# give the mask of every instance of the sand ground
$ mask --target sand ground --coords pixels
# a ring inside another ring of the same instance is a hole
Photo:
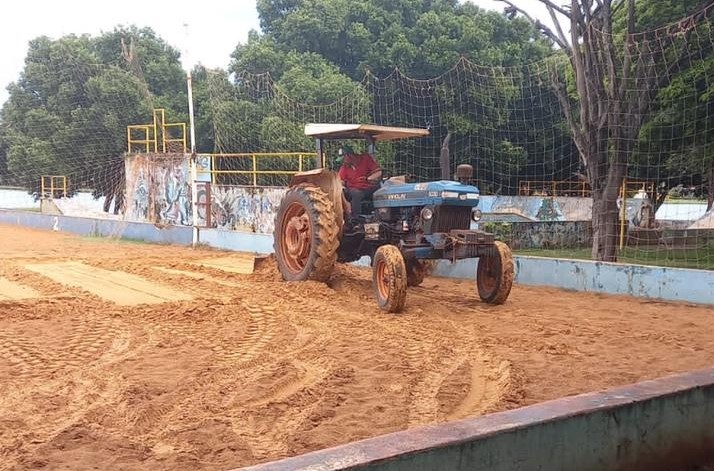
[[[420,288],[410,288],[405,313],[391,316],[378,310],[372,298],[369,270],[340,265],[330,283],[282,283],[271,258],[259,262],[253,275],[233,273],[246,259],[227,252],[86,238],[0,225],[0,469],[223,470],[280,458],[415,426],[471,416],[714,365],[714,308],[517,286],[505,305],[494,307],[478,303],[473,282],[428,278]]]

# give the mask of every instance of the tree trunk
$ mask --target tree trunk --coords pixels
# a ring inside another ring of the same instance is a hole
[[[592,229],[593,227],[593,233],[592,259],[598,261],[617,262],[617,251],[620,232],[620,211],[617,206],[617,198],[612,199],[607,197],[607,192],[601,191],[593,192]]]

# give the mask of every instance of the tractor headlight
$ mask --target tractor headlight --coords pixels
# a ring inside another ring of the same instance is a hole
[[[424,221],[428,221],[432,219],[433,217],[433,211],[430,207],[426,207],[422,209],[421,213],[421,217]]]
[[[474,222],[478,222],[482,217],[482,211],[479,209],[474,209],[472,212],[472,218]]]

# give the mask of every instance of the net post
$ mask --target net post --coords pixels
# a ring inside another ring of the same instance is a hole
[[[191,183],[192,209],[192,246],[195,247],[199,241],[198,216],[198,203],[197,174],[196,153],[194,123],[194,113],[192,89],[192,79],[190,70],[187,70],[187,93],[189,113],[190,129],[190,141],[191,149],[189,163],[190,161]],[[185,126],[183,135],[184,145],[184,152],[185,150]]]
[[[627,217],[626,202],[626,189],[627,179],[625,176],[623,179],[621,193],[621,212],[620,233],[619,249],[622,251],[624,247],[625,227]]]

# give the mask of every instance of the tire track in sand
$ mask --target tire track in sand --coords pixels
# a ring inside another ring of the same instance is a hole
[[[510,382],[510,371],[507,362],[502,362],[495,370],[483,353],[477,352],[475,356],[466,361],[471,378],[467,394],[459,403],[446,414],[446,420],[452,421],[461,419],[466,417],[485,413],[502,399],[504,392]]]
[[[5,358],[11,365],[19,370],[15,378],[8,378],[9,380],[18,379],[25,379],[37,376],[42,376],[50,370],[51,357],[46,355],[43,351],[39,349],[33,341],[26,337],[22,336],[10,335],[0,332],[0,357]]]

